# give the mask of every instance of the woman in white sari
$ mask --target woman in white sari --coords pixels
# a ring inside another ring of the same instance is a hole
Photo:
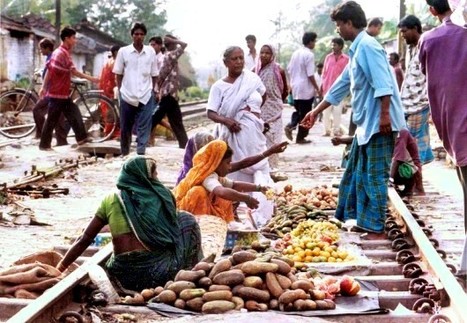
[[[266,89],[260,78],[254,73],[244,69],[244,53],[240,47],[234,46],[227,49],[224,53],[224,63],[228,70],[228,75],[217,81],[211,88],[207,106],[207,117],[218,123],[214,136],[227,142],[234,152],[232,159],[233,163],[249,156],[260,154],[266,149],[266,139],[263,133],[264,121],[260,118],[261,106],[264,102]],[[234,180],[254,183],[258,185],[269,186],[272,182],[269,174],[270,170],[268,160],[265,159],[254,165],[236,172],[228,176]],[[262,193],[252,193],[260,202],[260,206],[253,214],[257,224],[264,224],[272,215],[272,206]]]

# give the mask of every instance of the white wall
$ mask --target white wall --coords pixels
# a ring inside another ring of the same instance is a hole
[[[33,41],[32,37],[18,38],[14,38],[9,35],[2,35],[3,42],[2,46],[4,51],[2,58],[6,61],[7,67],[6,66],[7,72],[6,72],[8,80],[16,81],[23,77],[30,78],[32,77],[32,72],[34,68],[33,49],[32,51]]]

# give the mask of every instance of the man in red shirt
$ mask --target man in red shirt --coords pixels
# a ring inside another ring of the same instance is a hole
[[[337,37],[332,40],[332,52],[326,56],[322,75],[321,90],[323,96],[327,93],[336,80],[342,73],[349,61],[349,57],[341,51],[344,46],[344,42],[342,38]],[[333,129],[333,136],[341,136],[342,134],[340,127],[343,103],[342,101],[338,106],[333,106],[329,109],[324,110],[323,115],[325,131],[324,136],[330,136]],[[331,119],[331,113],[332,115],[332,122]]]
[[[88,141],[87,135],[79,109],[72,101],[70,97],[71,81],[71,76],[77,76],[97,83],[100,79],[85,74],[76,70],[71,58],[71,51],[76,43],[76,31],[70,27],[66,27],[61,30],[60,37],[63,43],[54,51],[50,60],[47,64],[47,70],[42,87],[40,91],[40,97],[49,97],[48,110],[48,116],[42,131],[39,147],[40,150],[52,150],[51,145],[53,130],[57,124],[62,112],[68,121],[75,134],[76,140],[79,145],[83,144]]]

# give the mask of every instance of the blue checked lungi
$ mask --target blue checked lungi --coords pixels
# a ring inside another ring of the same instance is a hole
[[[395,142],[395,134],[388,136],[384,136],[378,133],[371,137],[367,144],[359,146],[356,139],[353,141],[346,170],[343,175],[339,188],[339,193],[338,204],[335,217],[341,221],[345,221],[351,219],[356,219],[358,226],[368,231],[380,233],[384,231],[384,225],[386,216],[388,184],[390,168]]]
[[[420,158],[422,164],[426,164],[434,160],[434,156],[430,144],[430,140],[428,120],[430,113],[429,105],[423,110],[406,116],[407,123],[407,127],[412,136],[416,139],[417,144]]]

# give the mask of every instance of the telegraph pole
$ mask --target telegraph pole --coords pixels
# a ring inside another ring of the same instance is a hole
[[[398,52],[401,58],[405,57],[405,44],[402,38],[400,33],[398,31],[397,35],[398,51]],[[398,23],[406,15],[406,11],[405,0],[399,0],[399,18]]]
[[[56,31],[55,40],[55,46],[58,47],[60,43],[60,39],[61,19],[61,0],[55,0],[55,27]]]

